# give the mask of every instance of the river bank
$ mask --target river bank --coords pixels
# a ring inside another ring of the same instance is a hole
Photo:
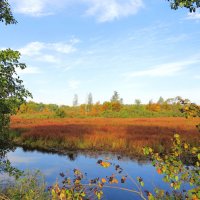
[[[144,157],[142,148],[146,146],[152,147],[156,152],[167,152],[171,144],[171,139],[174,134],[177,133],[181,134],[182,139],[195,146],[199,144],[200,136],[195,126],[198,120],[188,120],[184,118],[160,118],[118,119],[106,118],[84,119],[71,119],[67,118],[63,119],[21,119],[15,116],[11,121],[11,132],[10,137],[15,145],[31,149],[38,149],[51,152],[62,153],[67,151],[102,152],[111,152],[132,157],[137,157],[139,158]]]

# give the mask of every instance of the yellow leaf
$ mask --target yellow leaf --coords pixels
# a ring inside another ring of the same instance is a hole
[[[107,182],[105,178],[102,178],[101,182],[102,180],[102,183],[106,183]]]
[[[111,182],[118,184],[118,180],[117,179],[113,179],[113,181]]]
[[[60,195],[60,199],[62,200],[66,200],[65,190],[62,190]]]
[[[101,163],[101,167],[102,165],[105,169],[106,168],[110,167],[110,163],[105,161],[102,161]]]

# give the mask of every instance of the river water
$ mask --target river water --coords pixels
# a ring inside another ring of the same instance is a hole
[[[58,175],[62,172],[65,173],[71,171],[76,168],[85,173],[87,173],[88,180],[99,177],[104,179],[106,176],[110,176],[114,173],[116,173],[114,165],[119,165],[123,170],[121,174],[127,175],[135,180],[138,176],[143,178],[145,184],[144,189],[149,191],[153,191],[153,188],[158,187],[170,191],[170,189],[167,184],[163,183],[162,176],[157,173],[155,168],[148,162],[134,160],[127,157],[121,157],[119,160],[119,156],[111,154],[89,153],[73,153],[71,152],[65,155],[62,155],[37,151],[26,151],[19,147],[13,152],[9,152],[7,155],[8,159],[11,161],[12,165],[22,170],[40,170],[45,176],[48,187],[49,186],[55,183],[57,178],[60,182],[62,178]],[[137,195],[132,193],[116,189],[112,189],[104,188],[104,199],[115,200],[122,200],[141,199]],[[136,189],[136,187],[128,178],[127,181],[123,184],[120,183],[114,186],[124,187],[131,189]],[[112,163],[112,166],[108,168],[104,168],[97,164],[98,159],[107,160]],[[116,178],[120,180],[121,175],[117,174]],[[6,179],[6,176],[2,178]]]

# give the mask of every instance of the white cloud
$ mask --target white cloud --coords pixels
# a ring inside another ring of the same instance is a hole
[[[59,63],[60,61],[56,56],[47,54],[43,54],[45,55],[41,55],[36,58],[35,59],[42,62],[55,63]]]
[[[10,3],[13,8],[14,8],[14,12],[27,15],[34,17],[39,17],[44,16],[53,15],[56,13],[57,9],[59,9],[63,7],[67,4],[73,0],[10,0]]]
[[[74,38],[69,41],[70,42],[65,42],[49,43],[37,42],[39,41],[29,43],[25,46],[19,49],[22,55],[27,56],[36,56],[40,55],[44,53],[44,51],[54,51],[59,53],[68,54],[76,51],[76,47],[75,46],[79,41],[78,39]]]
[[[98,0],[83,0],[84,2],[89,3],[89,7],[86,13],[88,15],[97,17],[98,21],[100,22],[104,22],[111,21],[115,19],[118,19],[122,17],[126,17],[127,16],[136,14],[144,5],[142,1],[142,0]]]
[[[14,11],[18,13],[24,14],[35,17],[39,17],[43,16],[52,15],[56,13],[58,9],[66,8],[66,5],[73,4],[76,6],[75,4],[85,5],[89,7],[84,11],[84,13],[89,16],[95,16],[99,22],[105,22],[110,21],[131,15],[133,15],[137,13],[144,5],[142,0],[76,0],[76,2],[73,1],[75,0],[10,0],[11,4],[14,8]]]
[[[28,44],[24,47],[19,49],[19,50],[22,55],[31,56],[38,55],[42,52],[40,51],[45,48],[45,44],[40,42],[32,42]]]
[[[14,164],[20,164],[18,163],[28,164],[37,162],[38,158],[34,157],[29,157],[21,156],[10,154],[9,156],[8,154],[8,159]]]
[[[75,38],[71,40],[70,39],[69,43],[53,43],[47,44],[47,48],[52,49],[53,49],[58,52],[68,54],[73,52],[77,50],[76,49],[74,46],[75,44],[79,43],[79,40]]]
[[[11,0],[11,2],[14,6],[14,10],[15,12],[29,15],[37,17],[40,16],[50,15],[54,13],[50,12],[48,12],[47,13],[46,8],[48,4],[48,0]]]
[[[200,60],[196,59],[193,60],[177,62],[172,63],[162,64],[146,70],[137,71],[126,74],[125,75],[125,76],[130,78],[133,77],[140,77],[144,76],[157,77],[171,76],[176,74],[176,73],[181,71],[187,66],[193,64],[198,63]]]
[[[76,80],[71,80],[67,82],[69,83],[68,84],[69,88],[73,90],[78,89],[79,85],[80,85],[80,81]]]

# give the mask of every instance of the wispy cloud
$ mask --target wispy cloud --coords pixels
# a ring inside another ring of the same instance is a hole
[[[36,17],[43,16],[51,15],[54,13],[52,12],[46,11],[47,9],[48,4],[48,0],[11,0],[11,2],[14,6],[14,10],[15,12],[24,14]]]
[[[77,50],[76,49],[74,46],[75,44],[79,43],[80,40],[75,38],[73,39],[72,39],[68,42],[70,43],[61,43],[63,42],[55,43],[47,44],[47,46],[49,49],[53,49],[58,52],[68,54],[73,52]]]
[[[40,42],[32,42],[23,47],[18,50],[20,51],[22,55],[29,56],[33,56],[38,55],[42,52],[40,51],[45,48],[45,44]]]
[[[53,63],[60,63],[60,58],[59,60],[56,56],[48,54],[41,54],[41,55],[35,58],[35,60],[42,62]]]
[[[181,71],[186,67],[193,64],[200,62],[200,60],[199,59],[193,60],[183,61],[170,63],[158,65],[149,69],[139,71],[135,71],[127,74],[124,74],[125,76],[130,78],[133,77],[140,77],[144,76],[149,77],[159,77],[172,76],[176,74],[176,73]]]
[[[83,7],[87,6],[86,10],[82,11],[87,15],[90,16],[94,16],[100,22],[105,22],[110,21],[131,15],[133,15],[137,13],[144,5],[142,0],[76,0],[76,2],[73,1],[75,0],[64,0],[60,1],[56,0],[11,0],[15,12],[28,15],[30,16],[37,17],[52,15],[56,13],[58,8],[62,8],[67,6],[70,4],[74,4],[84,5]]]
[[[9,155],[8,157],[10,161],[14,164],[22,163],[25,164],[34,163],[39,159],[35,157],[30,158],[32,157],[24,157],[26,156],[22,157],[24,156],[13,155]]]
[[[144,5],[142,0],[122,0],[124,1],[118,0],[100,0],[102,1],[96,0],[82,0],[85,2],[89,4],[89,8],[87,9],[86,14],[91,16],[95,16],[99,22],[103,22],[112,21],[116,19],[118,19],[122,17],[127,17],[127,16],[136,14]]]
[[[19,49],[22,55],[29,56],[33,56],[41,54],[43,50],[44,51],[46,50],[49,51],[54,51],[65,54],[68,54],[76,51],[76,47],[75,46],[79,41],[78,39],[74,38],[69,41],[70,42],[65,42],[49,43],[37,42],[39,41],[29,43],[25,46]]]

